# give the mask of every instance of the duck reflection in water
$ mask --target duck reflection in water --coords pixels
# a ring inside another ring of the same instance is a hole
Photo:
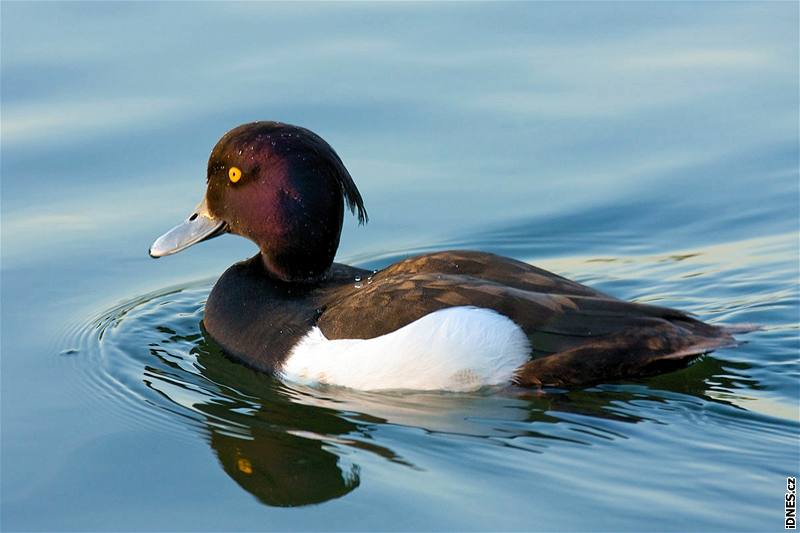
[[[302,403],[293,398],[293,392],[271,376],[253,371],[229,360],[216,349],[212,341],[206,342],[193,335],[180,340],[191,340],[195,346],[191,351],[197,359],[195,368],[200,371],[200,376],[187,372],[167,359],[163,350],[151,350],[159,359],[159,366],[147,366],[145,384],[174,405],[168,408],[173,411],[176,403],[181,411],[188,407],[183,393],[187,392],[186,387],[180,387],[183,394],[171,396],[172,387],[181,382],[196,390],[198,386],[213,394],[196,395],[190,407],[193,415],[202,415],[210,444],[226,473],[261,502],[269,506],[290,507],[321,503],[347,494],[360,485],[359,467],[354,464],[347,464],[336,451],[337,447],[348,446],[369,451],[395,462],[404,463],[389,450],[357,439],[365,436],[366,426],[348,420],[336,410]]]
[[[252,494],[260,501],[268,506],[291,507],[319,503],[340,497],[355,489],[360,483],[358,467],[354,464],[349,467],[340,466],[340,459],[334,452],[325,449],[325,440],[298,435],[279,427],[269,428],[265,409],[252,415],[249,438],[229,433],[210,424],[210,445],[215,452],[225,472],[243,488]],[[355,429],[351,424],[328,413],[321,415],[315,412],[316,422],[334,431],[345,433]],[[230,416],[225,407],[211,403],[200,406],[201,410],[209,412],[215,419],[221,416]]]
[[[361,474],[356,455],[345,451],[349,448],[372,453],[403,467],[418,468],[389,449],[377,444],[371,435],[382,425],[394,424],[443,433],[497,440],[500,445],[522,448],[535,453],[546,453],[554,439],[588,445],[594,444],[584,431],[587,423],[606,440],[622,437],[607,422],[637,423],[643,421],[625,404],[643,400],[662,402],[672,401],[676,392],[691,400],[697,398],[724,403],[707,395],[709,379],[724,387],[731,368],[723,368],[722,362],[709,356],[681,372],[632,384],[581,390],[537,392],[526,389],[509,389],[491,394],[415,393],[411,394],[367,393],[338,388],[305,390],[290,388],[274,377],[249,369],[228,359],[209,338],[200,335],[180,336],[173,331],[169,343],[150,344],[150,363],[144,368],[146,386],[158,393],[157,406],[202,422],[210,443],[224,471],[239,485],[267,506],[290,507],[317,504],[344,496],[360,486]],[[190,346],[193,371],[175,362],[175,356],[188,362],[191,358],[174,352],[175,342]],[[570,420],[573,415],[587,417],[579,432]],[[650,389],[646,384],[655,384],[669,392]]]

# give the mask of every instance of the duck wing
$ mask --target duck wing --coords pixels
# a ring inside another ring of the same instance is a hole
[[[545,293],[588,296],[611,297],[594,289],[521,261],[490,253],[464,250],[452,250],[414,256],[396,263],[379,272],[375,277],[388,278],[400,275],[419,274],[445,274],[457,276],[466,276],[494,282],[512,288]]]
[[[517,261],[477,252],[445,252],[410,258],[379,272],[359,287],[348,284],[329,292],[321,302],[322,311],[317,324],[327,339],[361,338],[369,339],[390,333],[432,312],[449,307],[468,306],[491,309],[511,319],[524,331],[531,343],[533,360],[519,369],[516,381],[522,385],[539,386],[543,385],[574,386],[659,373],[686,364],[698,355],[720,346],[732,344],[733,340],[723,329],[704,323],[674,309],[622,301],[562,277]]]

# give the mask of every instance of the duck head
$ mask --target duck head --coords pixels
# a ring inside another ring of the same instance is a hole
[[[275,122],[255,122],[237,127],[225,134],[212,150],[208,164],[206,193],[203,199],[186,220],[157,239],[148,252],[155,258],[176,253],[192,245],[226,233],[233,233],[248,238],[258,246],[263,263],[270,275],[285,281],[312,281],[321,277],[332,264],[340,239],[345,203],[361,224],[368,221],[362,198],[345,166],[332,148],[320,137],[307,129]]]

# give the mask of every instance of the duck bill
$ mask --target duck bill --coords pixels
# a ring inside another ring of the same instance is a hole
[[[208,240],[227,232],[228,228],[227,224],[223,221],[213,217],[209,212],[205,197],[187,219],[158,238],[150,247],[149,254],[153,259],[177,253],[197,243]]]

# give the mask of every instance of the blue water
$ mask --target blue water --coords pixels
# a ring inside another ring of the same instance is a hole
[[[2,65],[1,417],[0,524],[3,530],[782,530],[785,477],[800,472],[800,245],[800,188],[798,176],[798,3],[515,3],[511,4],[1,3]],[[572,391],[386,394],[298,386],[255,373],[229,361],[201,336],[202,307],[215,278],[230,264],[254,253],[254,245],[237,237],[220,238],[164,260],[152,261],[145,252],[154,238],[186,216],[202,195],[208,153],[221,134],[238,123],[271,118],[309,127],[333,144],[358,184],[370,213],[369,226],[346,225],[337,260],[375,269],[415,252],[457,247],[492,251],[528,261],[627,299],[680,307],[714,323],[759,325],[759,330],[739,336],[745,344],[710,354],[686,370],[654,378]]]

